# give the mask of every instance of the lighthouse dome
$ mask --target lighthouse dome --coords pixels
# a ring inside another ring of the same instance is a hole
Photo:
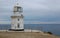
[[[18,3],[13,7],[20,7],[22,6]]]

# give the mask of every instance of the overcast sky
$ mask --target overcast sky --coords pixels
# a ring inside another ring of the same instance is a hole
[[[18,2],[23,8],[23,13],[25,21],[32,21],[37,22],[35,21],[40,22],[52,22],[50,23],[54,22],[58,23],[59,22],[60,24],[60,0],[18,0]],[[7,23],[11,23],[11,19],[10,16],[13,15],[13,11],[12,13],[14,5],[17,3],[16,0],[0,0],[0,25],[2,23],[3,24]]]

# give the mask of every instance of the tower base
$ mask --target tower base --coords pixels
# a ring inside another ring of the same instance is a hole
[[[24,31],[24,29],[8,29],[11,31]]]

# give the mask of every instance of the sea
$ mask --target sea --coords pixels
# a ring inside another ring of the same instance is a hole
[[[52,35],[55,35],[60,36],[60,24],[24,24],[24,29],[28,29],[35,30],[40,30],[44,32],[50,32],[54,34]],[[0,30],[7,30],[11,28],[11,24],[0,24]]]

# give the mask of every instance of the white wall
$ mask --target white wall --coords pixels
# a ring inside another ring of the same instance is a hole
[[[10,28],[15,29],[24,29],[24,27],[23,18],[21,17],[15,17],[17,18],[12,18],[11,26],[13,26]],[[20,28],[17,27],[18,23],[20,24]],[[18,20],[19,18],[19,22]]]

